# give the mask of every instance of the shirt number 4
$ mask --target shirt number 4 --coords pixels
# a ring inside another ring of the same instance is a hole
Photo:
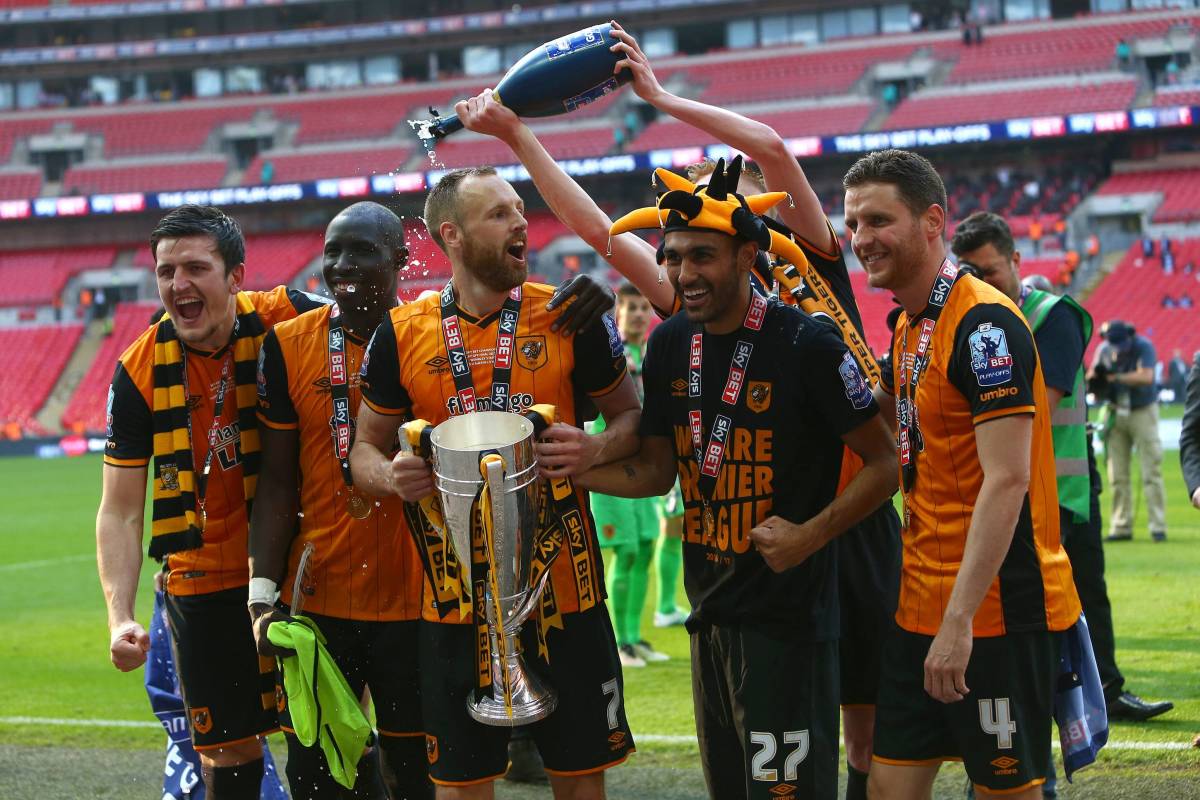
[[[750,743],[759,746],[751,761],[751,775],[754,780],[774,783],[778,781],[778,770],[766,767],[776,756],[778,748],[776,737],[772,732],[751,731],[749,735]],[[784,781],[796,781],[799,766],[809,754],[810,740],[808,729],[796,731],[787,731],[783,733],[783,741],[787,744],[795,745],[784,761]]]
[[[1016,731],[1016,724],[1011,715],[1009,698],[999,698],[994,700],[990,699],[980,699],[978,703],[980,724],[984,733],[996,736],[997,740],[997,749],[1005,750],[1013,748],[1013,736]]]

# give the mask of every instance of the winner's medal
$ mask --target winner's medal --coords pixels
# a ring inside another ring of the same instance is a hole
[[[371,504],[363,497],[352,488],[348,491],[347,502],[348,511],[353,518],[361,520],[367,518],[371,512]]]
[[[703,504],[702,517],[702,528],[703,534],[706,540],[715,538],[715,516],[711,504],[706,501]]]

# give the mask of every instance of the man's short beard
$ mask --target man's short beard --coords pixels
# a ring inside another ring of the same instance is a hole
[[[488,289],[497,292],[506,292],[525,282],[528,272],[526,264],[516,269],[508,267],[506,260],[507,251],[501,250],[497,253],[489,254],[482,252],[482,248],[477,248],[469,238],[464,241],[463,264],[467,271]]]

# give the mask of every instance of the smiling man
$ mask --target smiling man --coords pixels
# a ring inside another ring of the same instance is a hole
[[[274,324],[321,305],[316,298],[280,287],[270,292],[244,292],[244,240],[238,223],[214,207],[185,205],[168,213],[150,236],[160,298],[167,314],[137,339],[119,358],[110,390],[102,496],[97,521],[97,552],[100,577],[108,608],[111,661],[124,672],[143,665],[150,640],[133,613],[140,570],[148,467],[153,459],[153,493],[150,556],[165,563],[166,603],[182,692],[208,795],[213,800],[257,798],[264,769],[258,737],[276,729],[274,662],[258,658],[245,606],[247,571],[247,522],[260,468],[259,434],[254,411],[255,363],[262,339]]]
[[[880,505],[895,489],[894,446],[858,365],[833,327],[753,288],[750,276],[762,242],[763,220],[748,212],[749,199],[734,193],[740,169],[719,162],[707,186],[699,189],[661,169],[658,178],[673,189],[660,197],[659,207],[632,212],[614,225],[614,233],[644,223],[664,226],[664,268],[683,309],[657,327],[650,339],[643,372],[645,398],[638,454],[588,471],[578,481],[590,490],[624,498],[662,495],[679,479],[684,500],[684,580],[693,611],[687,622],[691,643],[693,697],[701,758],[710,797],[764,800],[791,797],[832,800],[838,791],[839,610],[836,550],[829,544]],[[839,496],[837,490],[846,446],[865,463]]]
[[[258,368],[258,405],[263,463],[250,530],[250,607],[260,654],[274,656],[278,652],[265,635],[270,622],[287,619],[287,609],[273,608],[279,586],[291,598],[304,545],[311,542],[315,549],[300,588],[305,597],[304,614],[315,622],[326,639],[326,647],[356,696],[370,688],[382,752],[395,797],[418,799],[434,794],[428,778],[417,679],[417,632],[423,575],[419,556],[398,498],[367,498],[354,484],[347,462],[361,396],[358,374],[368,338],[397,302],[397,280],[407,260],[403,222],[389,209],[369,201],[347,207],[328,224],[323,249],[323,276],[336,303],[277,325],[264,340]],[[288,744],[287,773],[293,799],[342,798],[343,792],[331,776],[318,743],[305,748],[296,737],[287,708],[280,713]],[[375,780],[376,770],[359,768],[355,797],[387,797]]]
[[[946,193],[940,176],[925,158],[903,150],[872,152],[854,164],[844,178],[846,226],[872,286],[891,290],[903,306],[892,344],[894,375],[885,375],[875,393],[883,406],[895,414],[903,498],[903,561],[896,623],[885,642],[869,796],[883,800],[928,798],[941,761],[961,758],[978,794],[1030,799],[1041,797],[1061,632],[1075,625],[1081,613],[1067,556],[1061,547],[1048,398],[1033,337],[1019,310],[1004,294],[949,264],[944,240]]]
[[[453,278],[440,293],[392,310],[369,343],[362,373],[363,401],[351,460],[354,482],[372,494],[415,502],[435,491],[429,465],[418,456],[392,456],[392,444],[405,414],[437,424],[453,416],[486,409],[521,413],[535,404],[553,404],[563,422],[549,426],[536,446],[543,475],[554,480],[553,486],[542,484],[541,525],[567,532],[537,611],[524,627],[528,668],[544,671],[558,695],[558,707],[544,719],[527,726],[543,758],[556,797],[589,800],[604,797],[604,770],[623,761],[634,747],[624,712],[620,664],[604,597],[602,568],[586,493],[571,487],[568,477],[590,465],[626,455],[633,447],[639,404],[612,316],[585,324],[573,337],[554,330],[545,306],[551,287],[527,281],[527,225],[521,196],[490,167],[452,170],[429,192],[424,217],[432,237],[450,258]],[[485,726],[468,716],[467,699],[477,687],[477,629],[470,611],[460,614],[460,587],[428,576],[450,571],[453,555],[436,535],[421,531],[427,544],[424,622],[419,628],[421,698],[431,772],[439,798],[490,798],[493,781],[507,770],[509,728]],[[581,431],[583,397],[590,397],[609,424],[606,431],[590,436]]]

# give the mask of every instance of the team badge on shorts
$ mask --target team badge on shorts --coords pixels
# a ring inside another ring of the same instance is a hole
[[[988,322],[980,325],[968,338],[971,356],[971,368],[980,387],[994,386],[1011,381],[1013,374],[1013,358],[1009,353],[1005,331],[1001,328],[993,327],[992,323]]]
[[[872,397],[871,390],[852,355],[848,352],[843,355],[843,359],[838,369],[845,388],[845,395],[855,410],[862,410],[870,404]]]
[[[436,763],[439,757],[438,741],[435,735],[426,734],[426,750],[428,763],[431,765]]]
[[[192,725],[195,731],[200,734],[206,734],[210,732],[212,728],[212,719],[208,707],[201,707],[192,709],[191,718]]]
[[[179,491],[178,468],[176,464],[165,464],[160,466],[160,479],[164,490],[169,491]]]
[[[752,381],[748,383],[748,390],[746,400],[746,404],[749,409],[757,413],[761,413],[769,409],[771,400],[772,383],[765,381]]]
[[[547,363],[545,336],[538,335],[536,336],[520,337],[516,338],[517,359],[519,364],[526,369],[532,371],[539,369]]]

